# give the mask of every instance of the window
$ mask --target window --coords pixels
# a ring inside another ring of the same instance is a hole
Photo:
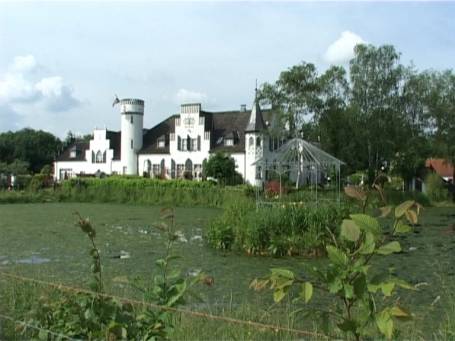
[[[98,151],[96,154],[96,163],[103,163],[103,155],[101,151]]]
[[[133,149],[133,139],[131,139],[130,143],[131,141],[131,149]]]
[[[155,176],[159,176],[161,172],[160,167],[160,165],[158,164],[153,164],[153,175]]]
[[[257,166],[256,169],[256,179],[262,179],[262,170],[260,166]]]
[[[195,139],[191,139],[191,151],[195,151],[198,150],[198,142],[197,138],[193,138]]]
[[[226,140],[225,138],[224,145],[227,146],[233,146],[234,144],[234,142],[232,138],[227,138]]]
[[[261,138],[259,137],[257,137],[256,141],[256,145],[257,147],[261,147]]]
[[[250,148],[254,147],[254,139],[255,138],[251,137],[249,139],[249,146]]]
[[[183,138],[182,140],[181,138],[182,144],[181,150],[183,151],[187,151],[188,144],[187,139]]]
[[[177,178],[179,178],[183,177],[184,169],[184,164],[177,164],[177,175],[176,173]]]
[[[193,178],[200,179],[202,176],[202,165],[200,164],[194,164],[194,173]]]
[[[77,151],[76,147],[72,147],[70,151],[70,158],[76,158],[77,156]]]
[[[164,148],[165,146],[165,140],[159,140],[158,143],[158,148]]]
[[[205,131],[204,134],[204,140],[210,140],[210,132],[209,131]]]
[[[133,115],[131,115],[130,118],[130,123],[133,124]]]

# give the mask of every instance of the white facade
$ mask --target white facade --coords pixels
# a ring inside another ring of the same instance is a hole
[[[56,179],[60,180],[78,175],[103,173],[108,174],[123,174],[165,178],[189,178],[198,180],[202,178],[202,166],[212,153],[220,151],[229,155],[234,159],[237,172],[241,174],[245,182],[255,185],[261,185],[266,175],[264,170],[253,163],[263,156],[273,158],[274,153],[269,145],[269,139],[264,132],[268,127],[263,118],[258,104],[255,99],[251,112],[247,111],[243,105],[240,111],[213,113],[203,111],[200,104],[181,104],[180,112],[148,130],[143,130],[144,101],[136,99],[124,99],[115,101],[120,104],[121,132],[114,132],[103,129],[96,129],[89,143],[75,143],[66,149],[55,162],[54,173]]]

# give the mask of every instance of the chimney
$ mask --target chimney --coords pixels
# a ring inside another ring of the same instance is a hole
[[[240,112],[246,112],[246,104],[241,104],[240,107]]]

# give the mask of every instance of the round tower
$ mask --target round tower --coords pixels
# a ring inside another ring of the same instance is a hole
[[[143,141],[143,125],[144,105],[144,101],[140,99],[123,99],[119,101],[121,116],[121,155],[122,173],[129,175],[138,175],[138,158],[137,154],[142,147]]]

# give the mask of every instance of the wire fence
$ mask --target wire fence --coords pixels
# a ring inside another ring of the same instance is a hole
[[[137,306],[142,306],[160,310],[183,314],[194,317],[201,318],[258,329],[259,330],[268,330],[274,332],[286,332],[295,335],[321,339],[330,339],[327,335],[321,333],[299,329],[291,328],[279,325],[275,325],[249,320],[244,320],[202,312],[179,308],[165,306],[120,296],[96,292],[82,288],[70,286],[59,283],[55,283],[5,272],[0,272],[0,277],[12,279],[24,282],[34,283],[39,285],[56,289],[60,291],[75,293],[82,293],[101,297],[114,299],[124,303],[128,303]],[[59,337],[68,340],[76,340],[69,336],[51,331],[47,329],[28,324],[24,321],[17,320],[10,316],[0,314],[0,319],[8,320],[18,325],[46,332],[53,336]]]

